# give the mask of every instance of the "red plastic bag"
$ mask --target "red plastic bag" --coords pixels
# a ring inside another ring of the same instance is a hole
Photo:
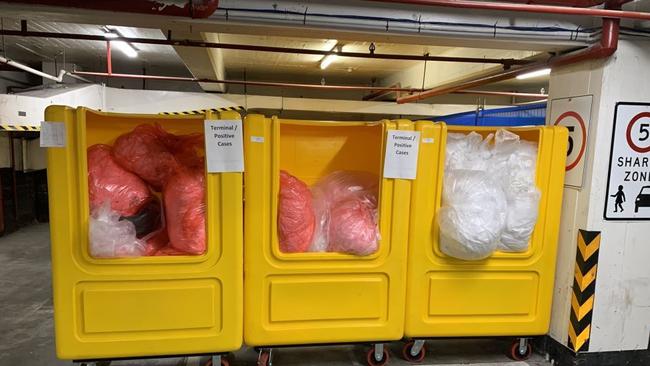
[[[196,134],[182,135],[176,135],[168,134],[163,140],[168,149],[173,153],[179,164],[180,164],[190,169],[203,169],[205,165],[205,159],[204,136],[203,134],[195,133]]]
[[[315,220],[312,205],[312,195],[307,185],[295,177],[284,171],[280,171],[280,187],[278,209],[278,235],[281,252],[304,252],[309,249],[315,229]]]
[[[163,193],[167,230],[171,247],[182,252],[192,254],[203,254],[206,248],[205,221],[205,192],[204,175],[202,170],[195,170],[181,169],[167,181]]]
[[[377,208],[378,184],[379,178],[372,174],[364,172],[348,171],[336,171],[321,179],[313,188],[315,215],[317,225],[310,250],[318,252],[326,251],[333,252],[341,252],[359,255],[368,255],[374,253],[378,248],[378,243],[380,236],[377,221],[378,212]]]
[[[180,251],[170,246],[160,248],[158,251],[156,251],[154,255],[157,256],[170,256],[185,255],[189,255],[189,254],[182,251]]]
[[[88,148],[87,152],[88,166],[88,181],[90,208],[92,213],[105,202],[110,202],[110,209],[122,216],[131,216],[138,212],[152,197],[151,193],[144,181],[134,174],[124,169],[118,165],[111,154],[111,146],[101,144],[97,144]]]
[[[168,147],[168,140],[172,139],[172,135],[163,130],[159,125],[142,124],[138,126],[132,131],[118,137],[113,146],[113,154],[117,162],[123,167],[139,176],[152,186],[156,191],[161,191],[167,180],[180,169],[181,165]]]
[[[334,203],[331,208],[330,214],[329,237],[329,242],[328,251],[348,253],[359,255],[368,255],[377,251],[378,247],[378,232],[376,216],[376,204],[371,203],[371,201],[362,196],[357,195]]]
[[[149,256],[158,255],[157,253],[168,245],[169,241],[169,236],[168,238],[167,230],[163,228],[163,229],[159,231],[149,238],[146,242],[145,249],[145,254],[143,255]]]

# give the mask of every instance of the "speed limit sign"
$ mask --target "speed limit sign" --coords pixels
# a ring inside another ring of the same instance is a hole
[[[577,188],[581,188],[583,184],[584,167],[588,143],[589,127],[591,114],[592,100],[593,96],[587,95],[553,99],[550,106],[550,112],[549,125],[562,126],[567,127],[569,134],[568,139],[566,163],[565,185]]]
[[[604,216],[606,220],[650,220],[650,104],[634,103],[622,103],[617,103],[614,123],[610,158],[606,200]]]

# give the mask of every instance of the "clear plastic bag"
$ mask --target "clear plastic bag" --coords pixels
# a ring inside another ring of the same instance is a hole
[[[443,195],[443,205],[439,212],[441,251],[453,257],[466,260],[478,260],[488,257],[495,250],[514,252],[521,252],[527,250],[529,241],[537,221],[540,193],[535,184],[537,146],[531,142],[521,141],[518,135],[500,128],[495,135],[489,135],[484,139],[474,131],[468,134],[448,134],[447,151]],[[489,144],[494,137],[494,145]]]
[[[508,195],[508,211],[506,224],[497,247],[498,250],[508,252],[523,252],[527,250],[529,242],[538,218],[538,210],[540,195],[541,194],[537,191]]]
[[[490,134],[484,141],[482,136],[475,132],[470,132],[469,134],[449,133],[447,137],[446,150],[446,157],[445,170],[454,170],[458,169],[471,170],[487,170],[492,153],[489,145],[493,135]]]
[[[152,196],[150,191],[145,182],[136,175],[124,169],[118,165],[111,154],[111,147],[107,145],[97,144],[87,148],[88,176],[88,187],[90,208],[91,212],[97,209],[105,202],[109,202],[110,209],[123,216],[132,216],[151,200]]]
[[[541,194],[535,183],[537,152],[537,146],[529,141],[520,141],[518,135],[504,130],[499,130],[496,136],[492,169],[493,174],[498,177],[506,193],[508,204],[508,213],[505,227],[498,245],[498,250],[509,252],[525,252],[528,248],[528,244],[538,218],[539,202]]]
[[[90,252],[91,256],[98,258],[131,257],[135,257],[144,255],[146,251],[146,243],[136,237],[136,229],[132,222],[124,220],[120,220],[120,214],[110,209],[110,203],[107,201],[92,212],[89,221],[89,230]]]
[[[285,171],[280,171],[280,187],[278,207],[278,235],[280,250],[287,253],[304,252],[308,250],[313,238],[315,226],[315,222],[314,213],[312,205],[312,194],[305,183]]]
[[[478,260],[488,257],[497,247],[498,241],[505,226],[507,207],[506,196],[501,187],[487,172],[478,170],[450,170],[445,173],[442,206],[439,211],[438,216],[440,228],[440,248],[442,252],[452,257],[465,260]]]
[[[370,173],[354,171],[336,171],[319,180],[312,188],[316,221],[316,228],[310,250],[318,252],[326,251],[347,253],[358,255],[368,255],[377,251],[380,238],[378,226],[378,177]]]

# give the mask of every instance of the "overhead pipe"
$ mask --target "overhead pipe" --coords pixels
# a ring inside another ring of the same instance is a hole
[[[0,63],[5,64],[14,68],[19,69],[37,76],[51,80],[57,82],[63,82],[63,77],[67,76],[86,82],[91,83],[93,82],[85,78],[81,77],[62,69],[57,76],[52,75],[30,67],[21,63],[8,59],[4,57],[0,56]]]
[[[529,98],[547,98],[549,94],[533,93],[514,92],[496,91],[474,90],[459,90],[452,93],[455,94],[467,94],[474,95],[497,96],[507,96]]]
[[[367,1],[413,5],[446,7],[455,8],[481,10],[504,11],[531,13],[584,16],[619,19],[650,20],[650,13],[633,11],[621,11],[619,6],[632,0],[616,0],[613,5],[604,9],[596,8],[587,8],[563,6],[516,3],[487,2],[471,0],[367,0]]]
[[[215,12],[218,8],[218,0],[188,0],[181,6],[177,4],[178,2],[155,0],[132,0],[126,1],[104,0],[94,0],[90,1],[86,0],[5,0],[3,2],[23,4],[52,6],[105,11],[147,14],[196,18],[207,18]]]
[[[505,0],[506,2],[521,3],[529,4],[548,5],[554,5],[572,7],[592,7],[602,5],[606,0]]]
[[[167,76],[136,74],[130,74],[99,72],[74,71],[73,74],[78,75],[115,78],[142,79],[150,80],[173,81],[193,82],[204,83],[214,83],[257,86],[278,87],[286,87],[310,89],[348,90],[377,91],[389,91],[406,92],[423,91],[419,88],[383,87],[379,86],[335,85],[310,84],[300,83],[269,82],[259,81],[235,80],[212,79],[188,77]]]
[[[614,54],[618,46],[618,42],[620,26],[620,19],[605,18],[603,21],[602,32],[600,42],[584,50],[559,56],[553,57],[548,60],[508,70],[500,71],[459,83],[455,83],[450,85],[444,85],[421,92],[403,97],[397,99],[397,103],[406,103],[413,102],[418,100],[455,92],[461,90],[469,89],[492,83],[510,79],[522,74],[544,68],[564,66],[584,61],[607,58]],[[621,1],[615,1],[609,0],[606,5],[610,7],[620,7]]]
[[[159,39],[127,37],[118,36],[109,40],[114,41],[122,41],[137,44],[146,44],[193,47],[206,48],[239,50],[278,53],[285,53],[326,56],[332,54],[332,50],[323,50],[264,46],[235,44],[185,40]],[[342,51],[335,54],[340,57],[399,60],[448,62],[466,63],[499,64],[506,66],[530,64],[530,60],[487,58],[457,57],[447,56],[416,55],[394,54],[351,52]],[[106,41],[105,37],[101,35],[48,32],[42,32],[15,30],[0,30],[0,35],[11,36],[68,39],[98,41]]]

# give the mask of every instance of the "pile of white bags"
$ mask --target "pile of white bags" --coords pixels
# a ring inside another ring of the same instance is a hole
[[[528,244],[537,220],[540,193],[535,184],[535,175],[537,152],[537,146],[530,142],[520,140],[518,135],[500,128],[493,137],[492,133],[485,138],[474,132],[466,135],[450,133],[447,138],[447,145],[442,206],[438,214],[441,250],[449,256],[465,260],[479,260],[488,257],[496,250],[511,252],[525,252],[528,248]]]

